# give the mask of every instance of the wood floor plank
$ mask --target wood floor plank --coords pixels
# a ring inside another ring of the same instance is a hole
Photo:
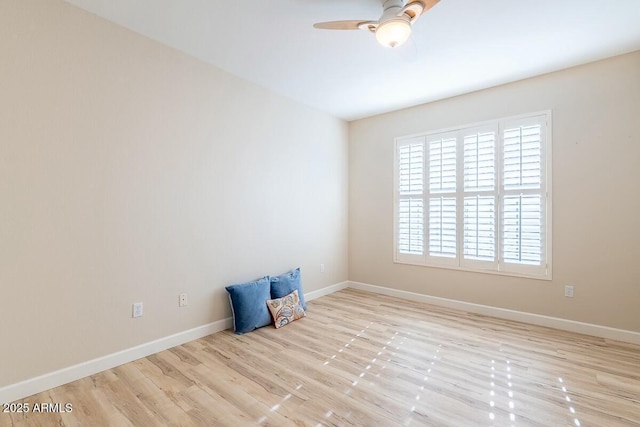
[[[19,401],[25,404],[72,403],[73,412],[13,414],[0,414],[0,426],[18,426],[386,426],[640,426],[640,346],[627,343],[494,318],[351,289],[346,289],[309,302],[306,317],[281,329],[266,327],[245,335],[236,335],[231,331],[220,332]]]

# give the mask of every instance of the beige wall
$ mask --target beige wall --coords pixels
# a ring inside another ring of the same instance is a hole
[[[519,82],[350,123],[349,274],[350,280],[424,294],[640,332],[640,131],[640,51],[630,54]],[[553,119],[553,282],[398,264],[393,264],[393,137],[547,109],[552,109]],[[563,297],[565,284],[575,285],[575,297],[571,299]]]
[[[484,91],[346,124],[269,92],[57,0],[8,0],[0,2],[0,319],[3,331],[0,352],[0,387],[231,316],[224,285],[301,266],[307,292],[348,279],[403,290],[626,329],[640,332],[640,268],[638,242],[640,235],[640,133],[636,131],[640,107],[640,52]],[[553,110],[553,260],[553,282],[394,264],[392,225],[393,138],[400,135],[546,109]],[[144,301],[145,316],[131,319],[131,302]],[[577,286],[573,300],[562,297],[565,283]],[[177,294],[189,293],[189,307],[177,308]],[[319,273],[319,263],[326,264],[326,273]]]
[[[306,292],[347,280],[348,127],[345,122],[295,103],[57,0],[3,0],[0,4],[0,318],[2,333],[0,353],[0,387],[231,316],[224,286],[301,266]],[[144,317],[131,319],[131,303],[144,301]],[[180,292],[188,292],[190,306],[180,309],[177,303]],[[325,263],[327,272],[320,274],[319,263]]]

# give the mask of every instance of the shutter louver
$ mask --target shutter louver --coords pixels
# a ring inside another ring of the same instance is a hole
[[[457,140],[456,136],[444,137],[428,142],[429,186],[430,197],[429,202],[429,256],[436,257],[457,258],[457,241],[456,196],[455,198],[457,174]]]
[[[429,199],[429,255],[432,256],[454,258],[457,256],[456,249],[456,197],[433,197]]]
[[[456,138],[445,138],[429,142],[429,189],[431,193],[444,192],[456,192]]]
[[[541,146],[542,142],[541,137],[541,128],[540,124],[529,126],[521,126],[504,130],[503,155],[503,184],[505,190],[514,189],[540,188],[541,182]]]
[[[495,261],[495,198],[492,194],[491,196],[476,196],[464,198],[464,255],[465,259],[469,259],[485,261]]]
[[[495,209],[496,198],[495,194],[496,178],[495,148],[496,142],[496,131],[484,131],[464,135],[463,142],[464,181],[463,244],[463,255],[465,260],[483,261],[494,262],[496,258],[496,213]]]
[[[464,185],[465,191],[472,191],[493,190],[495,187],[495,132],[487,132],[468,135],[464,136]]]
[[[399,146],[398,155],[398,188],[400,196],[398,207],[398,225],[397,236],[399,253],[405,254],[420,255],[424,254],[424,203],[422,198],[424,174],[424,145],[420,143]]]
[[[503,134],[503,187],[505,195],[502,205],[502,257],[505,263],[535,266],[542,266],[543,255],[543,218],[544,214],[543,197],[540,191],[542,183],[542,124],[529,122],[506,127]]]
[[[405,195],[422,194],[423,190],[424,149],[423,144],[412,144],[400,147],[399,152],[399,189],[400,195]]]
[[[505,262],[533,265],[540,265],[542,258],[542,221],[543,209],[540,195],[514,195],[505,197],[503,211],[503,258]]]
[[[405,254],[422,255],[424,246],[424,226],[423,221],[424,209],[422,199],[409,198],[400,200],[398,216],[398,248],[399,252]]]

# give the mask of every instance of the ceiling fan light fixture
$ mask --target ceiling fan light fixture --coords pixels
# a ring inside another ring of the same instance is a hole
[[[407,41],[411,34],[411,24],[407,19],[400,18],[389,20],[380,24],[375,31],[376,38],[381,45],[392,48],[400,46]]]

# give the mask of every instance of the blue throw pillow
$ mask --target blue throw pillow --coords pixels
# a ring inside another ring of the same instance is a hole
[[[265,276],[259,280],[242,284],[231,285],[225,288],[228,292],[233,314],[234,330],[235,334],[242,334],[253,331],[255,329],[271,324],[271,316],[265,302],[271,298],[269,276]]]
[[[288,273],[274,277],[270,277],[271,289],[271,299],[281,298],[287,296],[295,290],[299,291],[298,292],[300,303],[305,311],[307,308],[301,285],[300,274],[300,267]]]

